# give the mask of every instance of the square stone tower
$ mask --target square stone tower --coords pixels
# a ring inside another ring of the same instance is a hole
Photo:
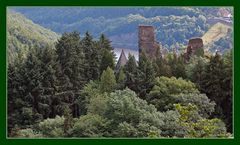
[[[144,52],[149,59],[153,59],[156,58],[158,47],[159,49],[159,44],[156,40],[155,38],[155,34],[154,30],[155,30],[153,26],[140,25],[139,28],[138,37],[139,53],[139,57],[141,53]]]

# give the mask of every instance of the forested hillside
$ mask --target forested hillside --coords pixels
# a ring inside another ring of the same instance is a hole
[[[7,45],[8,61],[11,62],[13,61],[15,57],[19,54],[23,55],[24,58],[29,49],[30,49],[35,45],[39,45],[37,46],[42,47],[45,45],[53,45],[60,36],[57,34],[32,22],[32,21],[26,18],[22,15],[21,14],[8,11],[7,16],[7,41],[8,41]]]
[[[207,30],[211,27],[207,22],[208,19],[214,17],[222,17],[219,12],[220,8],[188,7],[135,7],[131,8],[127,7],[101,7],[97,8],[87,7],[76,7],[66,8],[62,7],[48,8],[47,7],[41,8],[27,8],[21,7],[19,8],[12,8],[12,9],[21,13],[35,22],[58,33],[69,32],[76,30],[82,33],[88,31],[92,33],[95,38],[102,33],[109,37],[112,42],[113,47],[118,48],[138,49],[137,40],[138,40],[137,31],[138,25],[153,25],[156,29],[156,39],[166,48],[170,50],[174,47],[180,48],[186,45],[189,39],[193,37],[202,37]],[[222,8],[222,9],[227,9],[232,14],[232,8]]]

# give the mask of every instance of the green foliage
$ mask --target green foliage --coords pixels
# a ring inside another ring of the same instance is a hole
[[[163,120],[164,124],[161,129],[162,133],[161,131],[161,136],[166,137],[184,137],[186,135],[186,131],[183,126],[182,127],[179,123],[180,114],[177,111],[173,110],[168,110],[170,111],[163,112]]]
[[[73,90],[77,91],[82,88],[84,83],[85,83],[84,66],[84,60],[83,48],[81,48],[79,32],[73,32],[71,33],[64,33],[60,39],[58,41],[56,45],[56,51],[58,56],[58,60],[61,66],[61,68],[62,74],[64,78],[63,80],[66,86],[67,87],[63,89]]]
[[[87,107],[90,102],[91,98],[95,98],[100,94],[102,94],[102,91],[101,93],[99,82],[95,82],[91,81],[89,83],[85,85],[80,95],[77,97],[75,102],[78,104],[81,116],[82,115],[83,115],[87,113]]]
[[[137,137],[138,130],[130,124],[126,122],[123,122],[119,124],[117,128],[117,136],[122,137]]]
[[[156,58],[154,66],[156,72],[156,76],[160,76],[158,77],[162,76],[171,77],[172,75],[171,67],[169,65],[166,59],[162,57],[157,57],[159,58]]]
[[[109,99],[107,103],[107,107],[104,115],[106,119],[113,120],[111,123],[111,128],[113,129],[119,127],[122,129],[113,132],[118,136],[120,132],[121,137],[123,132],[127,132],[133,135],[129,137],[133,137],[137,134],[133,133],[134,128],[138,130],[138,135],[136,135],[140,137],[149,136],[147,135],[152,129],[152,131],[156,131],[161,132],[160,129],[163,126],[162,115],[159,111],[158,113],[156,109],[153,105],[148,105],[147,102],[137,97],[135,93],[128,89],[126,89],[122,91],[114,91],[116,92],[110,94]],[[146,126],[146,128],[144,127],[142,126]]]
[[[212,100],[216,102],[216,110],[213,116],[215,117],[219,117],[224,120],[224,122],[229,125],[227,125],[229,131],[232,131],[232,101],[232,52],[226,53],[223,58],[220,54],[216,53],[215,56],[211,56],[209,63],[206,65],[202,80],[200,87],[202,91],[203,92]]]
[[[166,57],[165,59],[166,59],[167,64],[164,64],[169,66],[171,71],[171,75],[168,74],[168,76],[173,76],[179,78],[179,77],[184,78],[186,77],[185,71],[185,67],[184,58],[182,55],[178,56],[176,55],[178,54],[172,53],[174,54],[169,53]]]
[[[123,67],[120,67],[120,69],[118,73],[117,74],[117,86],[118,84],[117,88],[120,89],[120,90],[125,88],[126,75],[125,75]]]
[[[173,104],[177,103],[184,104],[192,103],[198,106],[201,110],[202,115],[206,116],[214,111],[214,102],[211,102],[206,95],[200,93],[196,87],[192,82],[181,79],[181,78],[177,79],[174,77],[169,78],[165,77],[157,77],[155,81],[155,85],[148,95],[147,99],[150,103],[154,104],[156,108],[160,111],[166,111],[169,109],[173,109]]]
[[[39,131],[43,134],[44,137],[63,137],[64,135],[64,121],[65,119],[66,118],[57,116],[53,119],[47,119],[39,123],[38,127]]]
[[[208,119],[200,117],[198,113],[198,109],[195,105],[189,104],[186,106],[181,106],[180,104],[176,104],[175,107],[176,109],[180,114],[179,122],[181,126],[185,127],[187,132],[186,137],[192,138],[195,137],[200,138],[226,137],[228,136],[226,132],[226,129],[224,124],[221,120],[216,118],[212,119]]]
[[[101,79],[100,84],[100,88],[102,92],[111,92],[115,89],[117,84],[116,83],[116,79],[114,73],[114,72],[110,67],[106,67],[108,68],[104,71],[103,72],[100,79]]]
[[[137,91],[137,85],[136,87],[137,83],[136,85],[137,81],[137,66],[136,61],[134,57],[135,56],[129,55],[128,58],[128,60],[125,66],[126,82],[126,86],[132,90]]]
[[[205,70],[206,64],[207,66],[208,60],[206,58],[202,57],[193,56],[190,60],[188,65],[186,66],[186,70],[187,78],[188,78],[197,85],[199,89],[201,89],[200,87],[203,82],[203,77]]]
[[[43,135],[40,133],[33,130],[29,128],[25,129],[18,130],[16,135],[15,136],[15,137],[20,138],[43,138]]]
[[[153,64],[147,57],[143,51],[140,56],[138,65],[137,82],[137,92],[141,98],[145,99],[146,94],[152,89],[154,80],[156,74],[154,69]]]
[[[83,52],[85,55],[85,60],[84,62],[86,66],[84,73],[85,73],[85,77],[89,82],[89,80],[93,80],[98,79],[101,74],[100,73],[100,68],[99,70],[101,58],[99,54],[100,54],[100,51],[97,46],[95,40],[94,42],[93,38],[88,31],[85,33],[85,37],[81,40],[82,48],[83,48]]]
[[[96,96],[90,98],[89,104],[87,104],[87,113],[90,114],[96,114],[102,116],[104,114],[107,107],[107,105],[108,97],[106,93],[104,94],[100,94]]]
[[[195,93],[183,94],[181,92],[181,94],[173,96],[174,99],[176,103],[180,103],[182,105],[188,105],[186,104],[190,103],[195,105],[200,109],[198,110],[200,115],[205,117],[209,117],[208,116],[215,111],[215,104],[216,106],[215,102],[211,101],[210,100],[205,94],[199,94]]]
[[[99,39],[98,44],[99,50],[100,48],[100,55],[101,59],[100,64],[100,73],[101,75],[103,71],[107,69],[107,67],[111,67],[109,68],[114,69],[115,65],[115,55],[113,51],[113,48],[110,43],[112,43],[105,37],[106,36],[102,34]]]
[[[108,124],[108,121],[102,117],[98,115],[92,115],[88,114],[88,115],[81,116],[76,122],[73,127],[71,131],[71,136],[74,137],[99,137],[106,136],[107,134],[107,132],[105,132]]]

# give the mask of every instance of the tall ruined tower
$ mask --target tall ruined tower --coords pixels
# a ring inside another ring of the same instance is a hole
[[[152,26],[146,26],[140,25],[142,26],[139,26],[138,38],[139,52],[139,56],[143,51],[149,59],[155,59],[157,54],[159,50],[159,44],[156,40],[155,38],[154,27]]]

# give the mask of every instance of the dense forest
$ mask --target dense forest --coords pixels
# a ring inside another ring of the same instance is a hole
[[[185,63],[181,54],[169,53],[163,57],[159,56],[154,60],[150,60],[143,52],[138,61],[129,54],[127,64],[116,71],[115,66],[115,56],[109,40],[106,36],[100,35],[98,40],[94,40],[92,35],[87,31],[82,38],[79,33],[75,32],[64,33],[58,40],[55,46],[49,45],[40,46],[38,45],[32,46],[25,58],[17,57],[13,63],[9,63],[8,68],[8,137],[28,137],[32,138],[55,137],[148,137],[153,138],[157,137],[166,138],[172,137],[197,138],[232,137],[232,51],[228,51],[223,56],[217,53],[208,55],[198,54],[192,56],[189,62]]]
[[[57,33],[71,32],[74,31],[84,32],[89,31],[95,39],[102,33],[106,35],[112,42],[111,43],[114,48],[124,48],[138,50],[138,40],[137,29],[138,25],[153,25],[156,29],[156,39],[163,45],[165,49],[170,50],[174,48],[181,49],[185,47],[189,39],[193,37],[201,37],[213,26],[209,22],[210,19],[215,18],[223,19],[223,15],[219,12],[226,10],[231,14],[233,14],[233,9],[229,7],[210,7],[212,8],[204,7],[152,7],[93,7],[41,7],[11,7],[10,10],[21,13],[33,22],[51,30]],[[232,43],[228,41],[221,41],[222,45],[218,43],[213,44],[212,51],[219,50],[226,50],[230,48],[225,47]],[[232,31],[229,36],[232,40]],[[221,38],[226,40],[226,37]],[[228,26],[224,24],[226,28]]]

